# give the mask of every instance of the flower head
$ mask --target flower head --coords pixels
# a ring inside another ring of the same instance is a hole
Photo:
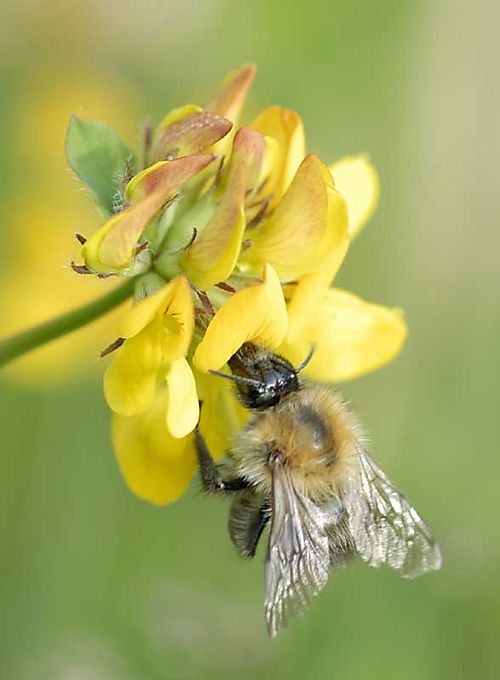
[[[275,106],[266,109],[245,127],[238,127],[238,120],[255,68],[247,65],[232,75],[206,109],[192,104],[174,110],[145,135],[144,168],[130,150],[121,156],[121,187],[102,227],[82,245],[83,270],[102,276],[134,277],[136,303],[125,316],[112,348],[117,349],[104,377],[104,393],[113,413],[113,440],[121,469],[132,491],[156,504],[175,500],[188,486],[195,467],[192,434],[197,422],[215,455],[223,455],[248,416],[226,382],[209,373],[221,369],[246,341],[263,345],[298,363],[315,347],[314,355],[304,372],[311,379],[333,382],[353,378],[391,361],[400,350],[407,331],[401,312],[366,302],[331,285],[352,240],[370,216],[378,199],[378,176],[365,155],[347,157],[328,167],[316,154],[306,154],[302,121],[294,112]],[[69,153],[74,170],[84,179],[89,173],[83,171],[69,137]],[[107,203],[98,185],[87,182],[100,204]],[[101,145],[101,158],[117,147],[111,139]]]

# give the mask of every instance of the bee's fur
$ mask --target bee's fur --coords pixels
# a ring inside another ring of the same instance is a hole
[[[283,464],[287,466],[296,487],[316,502],[325,502],[333,496],[338,496],[342,483],[355,462],[356,451],[355,446],[362,436],[360,427],[342,399],[335,391],[319,386],[309,386],[285,395],[277,404],[263,411],[254,412],[230,453],[238,476],[247,480],[250,486],[268,498],[271,492],[272,463],[276,456],[281,457]]]

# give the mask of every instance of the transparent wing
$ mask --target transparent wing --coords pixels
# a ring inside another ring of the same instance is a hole
[[[365,451],[361,448],[358,453],[359,465],[358,473],[347,487],[344,500],[348,513],[349,529],[355,543],[356,549],[361,558],[373,567],[385,563],[406,577],[411,578],[428,571],[439,569],[442,561],[440,551],[428,528],[415,510]]]
[[[288,623],[290,617],[304,612],[309,605],[310,599],[322,589],[328,578],[330,562],[329,543],[325,528],[329,518],[328,513],[294,488],[289,472],[281,465],[276,465],[273,471],[273,502],[270,533],[265,572],[265,609],[268,631],[271,637]]]
[[[334,498],[328,505],[322,506],[323,510],[331,512],[330,520],[326,528],[329,542],[330,558],[330,574],[339,567],[343,566],[351,559],[357,555],[356,547],[350,532],[347,513],[339,498]]]

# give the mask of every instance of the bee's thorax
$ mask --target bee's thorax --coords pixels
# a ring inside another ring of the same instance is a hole
[[[312,497],[330,496],[340,485],[341,478],[348,469],[355,442],[359,437],[356,423],[338,395],[319,387],[307,387],[283,397],[277,405],[253,416],[239,438],[233,456],[239,474],[264,493],[269,494],[271,489],[272,471],[277,464],[286,466],[294,483]]]

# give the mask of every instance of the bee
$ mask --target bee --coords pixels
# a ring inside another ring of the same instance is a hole
[[[202,485],[206,491],[232,497],[228,526],[230,538],[242,556],[253,557],[266,525],[270,525],[265,565],[265,611],[268,633],[272,638],[294,615],[302,614],[326,583],[330,574],[356,555],[374,568],[385,563],[408,579],[441,567],[441,557],[439,549],[426,525],[416,511],[367,452],[365,436],[356,418],[338,393],[324,386],[302,384],[299,375],[313,354],[295,369],[286,359],[247,342],[228,362],[232,373],[212,372],[234,382],[240,401],[252,414],[228,454],[229,474],[223,474],[223,468],[215,464],[199,430],[195,438]]]

